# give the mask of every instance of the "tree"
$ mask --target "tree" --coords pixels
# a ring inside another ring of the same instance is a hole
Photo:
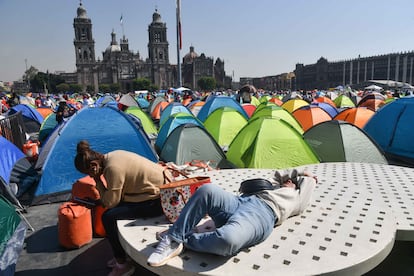
[[[59,93],[64,93],[70,90],[70,88],[69,84],[63,83],[56,85],[56,88]]]
[[[145,78],[138,78],[133,81],[133,86],[134,90],[150,90],[151,86],[151,81],[149,79]]]
[[[100,84],[99,87],[99,91],[105,93],[110,93],[111,89],[110,91],[110,85],[108,84]]]
[[[81,85],[77,84],[70,84],[69,86],[69,90],[73,92],[74,93],[79,93],[83,90],[82,89]]]
[[[197,82],[198,87],[202,90],[204,91],[213,90],[216,88],[216,80],[212,77],[201,77]]]

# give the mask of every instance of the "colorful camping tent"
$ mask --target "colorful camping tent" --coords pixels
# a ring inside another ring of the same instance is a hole
[[[205,121],[204,124],[205,129],[209,132],[222,149],[227,149],[230,144],[239,131],[247,124],[246,118],[235,109],[230,107],[222,107],[217,109],[210,114]]]
[[[50,134],[55,128],[57,125],[56,117],[56,113],[51,113],[45,118],[41,125],[39,130],[38,139],[42,145],[44,143]]]
[[[136,117],[141,121],[142,126],[144,130],[149,136],[153,135],[158,134],[158,130],[154,123],[151,119],[149,115],[140,108],[139,107],[131,106],[125,110],[125,113],[134,115]]]
[[[84,107],[68,121],[54,130],[40,152],[39,157],[36,163],[36,168],[42,170],[42,176],[36,189],[34,203],[44,201],[53,201],[55,194],[63,193],[64,194],[71,189],[71,185],[78,179],[84,176],[75,169],[73,160],[76,154],[76,147],[78,142],[82,140],[88,140],[93,150],[104,153],[118,149],[121,149],[137,153],[155,162],[158,160],[155,152],[151,146],[148,138],[143,130],[138,128],[131,119],[129,119],[128,115],[118,110],[108,107],[97,108],[91,107]]]
[[[414,164],[414,129],[413,125],[414,111],[414,97],[403,97],[387,104],[375,113],[363,128],[372,139],[376,141],[385,153],[387,158],[400,159],[412,165]]]
[[[288,111],[288,112],[293,113],[293,112],[301,107],[309,105],[309,103],[302,99],[296,98],[292,99],[290,99],[282,104],[281,107],[282,107]]]
[[[333,100],[337,108],[342,108],[355,107],[355,103],[351,100],[351,98],[343,94],[342,94]]]
[[[27,226],[17,213],[15,207],[3,197],[0,196],[0,263],[0,275],[15,275],[15,269],[18,258],[23,247],[26,231]]]
[[[323,109],[319,107],[315,106],[307,105],[295,110],[292,114],[297,120],[301,125],[304,131],[306,131],[313,126],[319,123],[331,120],[332,119],[330,115]]]
[[[314,102],[309,105],[311,106],[316,106],[321,108],[327,112],[330,116],[332,118],[336,116],[339,112],[337,108],[336,107],[324,102]]]
[[[215,110],[221,107],[231,107],[237,110],[247,119],[249,118],[249,117],[240,104],[232,98],[227,96],[212,96],[214,97],[210,97],[202,107],[199,112],[197,116],[198,119],[202,122],[204,122],[211,113]]]
[[[385,105],[386,102],[385,101],[386,97],[380,93],[376,92],[372,92],[367,94],[361,98],[357,105],[357,107],[366,107],[374,111],[376,111],[384,105]]]
[[[158,135],[154,146],[158,154],[160,152],[163,146],[165,141],[169,135],[174,129],[180,125],[190,123],[203,127],[203,123],[197,119],[197,118],[190,114],[186,113],[176,113],[172,115],[171,115],[164,124],[160,127]]]
[[[226,157],[220,146],[215,141],[213,137],[202,127],[192,124],[183,124],[173,130],[165,142],[160,154],[160,160],[167,162],[173,162],[178,165],[183,165],[194,160],[199,160],[209,162],[209,165],[213,168],[223,168],[223,165],[229,163],[226,161]]]
[[[193,115],[191,111],[187,107],[182,104],[178,102],[172,102],[166,106],[162,111],[159,123],[159,127],[161,127],[170,116],[176,113],[186,113],[192,115]]]
[[[354,162],[367,163],[388,164],[388,163],[382,151],[378,146],[364,131],[352,124],[344,121],[330,120],[318,124],[312,127],[304,133],[303,137],[313,149],[315,153],[319,156],[321,162]]]
[[[17,162],[19,160],[26,157],[22,150],[18,148],[11,142],[5,138],[1,136],[0,137],[0,175],[5,181],[8,184],[10,180],[11,173],[13,168]]]
[[[278,118],[264,117],[261,117],[249,122],[238,134],[230,145],[226,155],[228,160],[236,166],[242,168],[263,168],[276,169],[285,168],[309,164],[319,163],[318,158],[299,132],[295,128],[285,121]]]
[[[294,116],[286,110],[285,109],[274,104],[273,104],[261,107],[260,105],[259,109],[253,114],[253,116],[248,120],[251,121],[260,117],[276,117],[282,119],[293,126],[299,133],[303,134],[303,130],[300,124]]]
[[[339,120],[346,121],[355,125],[362,129],[375,113],[374,111],[365,107],[354,107],[350,108],[347,108],[338,113],[333,119],[335,120]]]

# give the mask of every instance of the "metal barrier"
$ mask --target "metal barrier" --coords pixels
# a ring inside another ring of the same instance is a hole
[[[26,133],[22,115],[21,112],[20,112],[13,114],[6,117],[2,119],[0,119],[0,135],[1,135],[14,144],[20,149],[22,149],[24,144],[26,140]]]

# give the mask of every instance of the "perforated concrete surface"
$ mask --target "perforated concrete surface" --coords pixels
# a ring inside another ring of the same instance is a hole
[[[157,244],[155,233],[166,228],[169,224],[163,216],[154,219],[122,220],[118,222],[122,242],[129,255],[138,263],[160,275],[168,275],[178,273],[182,275],[202,274],[207,275],[268,275],[277,271],[281,275],[308,275],[323,274],[348,275],[363,274],[381,263],[391,250],[398,230],[398,237],[405,240],[412,240],[414,227],[411,214],[413,209],[414,169],[387,165],[351,163],[323,163],[303,166],[318,176],[319,182],[314,192],[310,206],[300,215],[289,219],[280,226],[276,227],[271,235],[265,242],[245,250],[233,257],[226,258],[187,250],[163,267],[153,268],[146,265],[146,260]],[[212,171],[207,173],[214,183],[233,193],[237,193],[240,182],[246,179],[259,177],[271,179],[275,170],[250,169]]]

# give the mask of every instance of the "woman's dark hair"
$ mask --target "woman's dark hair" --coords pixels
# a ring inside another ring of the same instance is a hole
[[[104,155],[91,149],[89,143],[85,140],[81,140],[77,145],[77,154],[74,160],[74,164],[76,169],[81,172],[83,173],[87,173],[90,167],[90,165],[91,161],[95,161],[96,160],[100,161],[104,159]]]

